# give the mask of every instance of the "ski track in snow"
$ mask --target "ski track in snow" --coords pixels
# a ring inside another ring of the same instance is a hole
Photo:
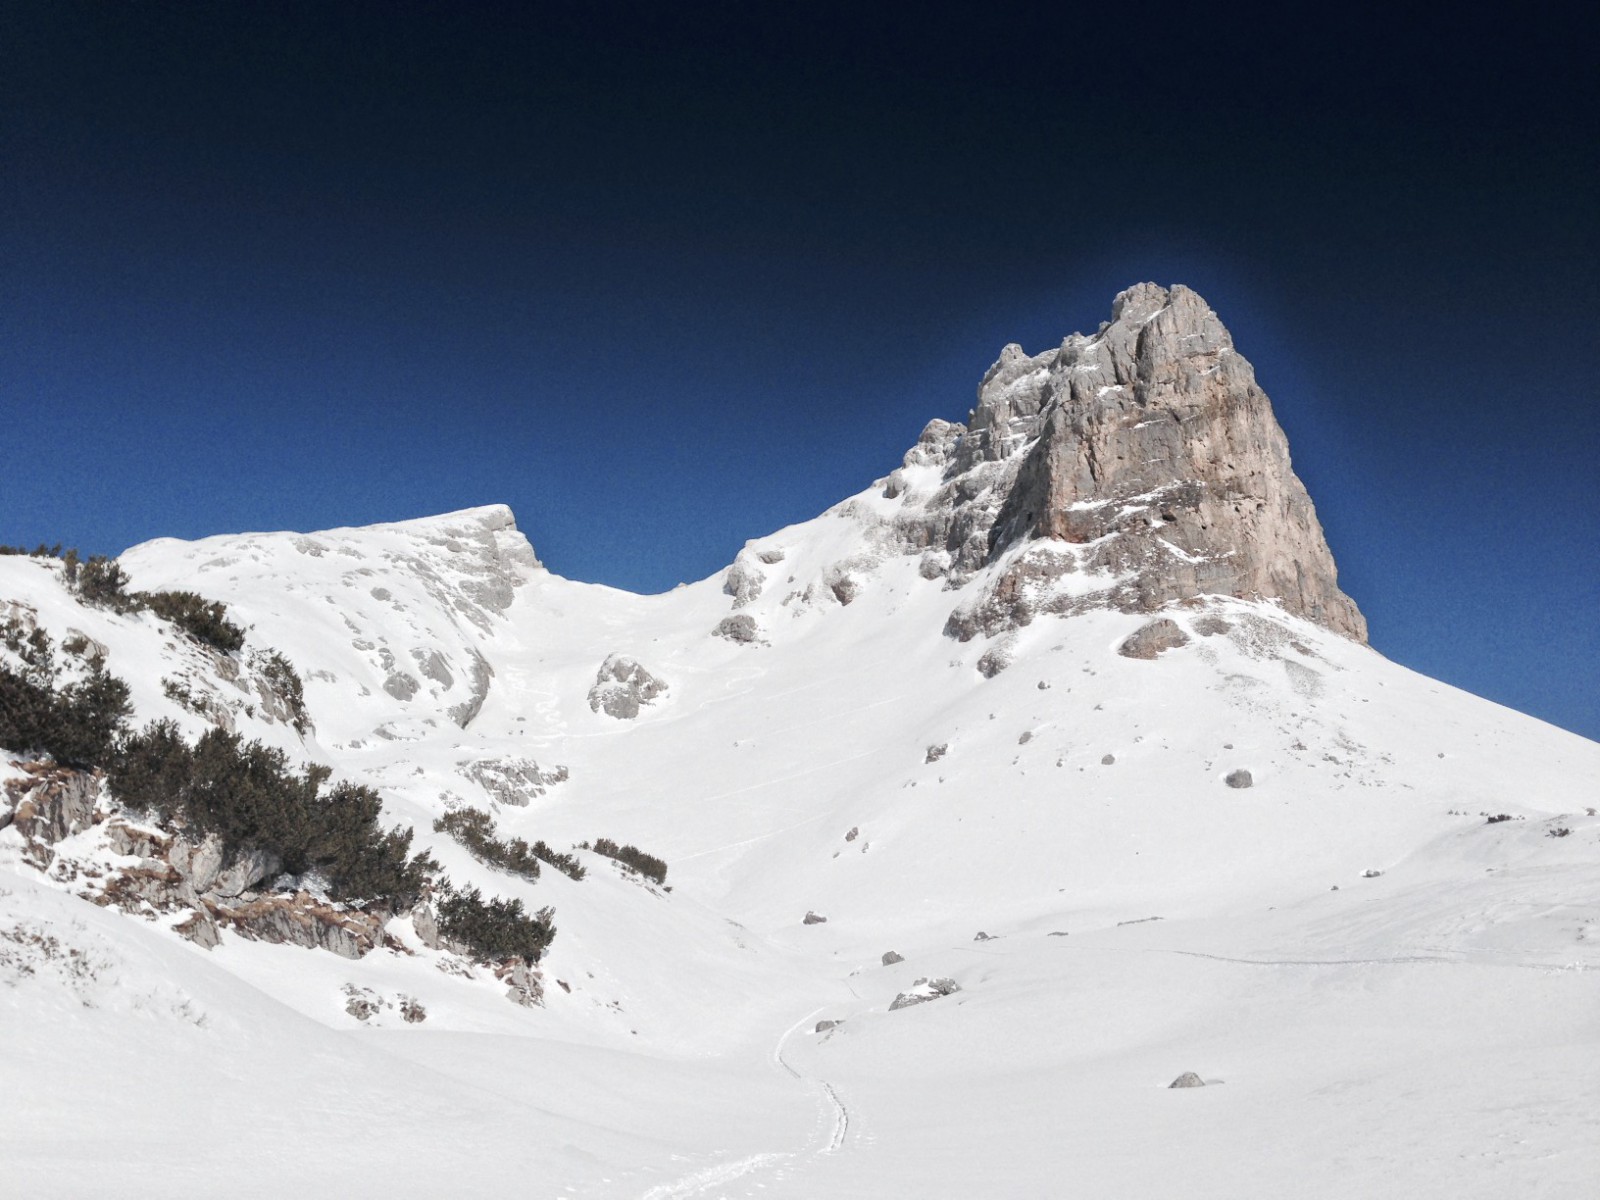
[[[784,1052],[789,1040],[828,1006],[821,1006],[812,1010],[784,1031],[774,1044],[772,1063],[796,1081],[817,1088],[821,1105],[817,1130],[827,1129],[812,1136],[816,1144],[811,1151],[811,1157],[835,1154],[844,1149],[848,1140],[851,1121],[849,1110],[833,1086],[826,1081],[804,1075],[789,1062]],[[677,1179],[656,1185],[642,1195],[641,1200],[684,1200],[756,1172],[772,1170],[796,1158],[801,1152],[767,1152],[709,1166]]]
[[[730,1182],[761,1168],[770,1167],[791,1157],[788,1153],[769,1153],[756,1155],[706,1168],[678,1180],[658,1185],[644,1194],[641,1200],[680,1200],[698,1195],[713,1187]]]
[[[1242,965],[1269,966],[1351,966],[1429,964],[1504,967],[1538,970],[1549,970],[1557,964],[1529,962],[1510,962],[1437,955],[1412,955],[1369,958],[1325,960],[1263,960],[1232,957],[1200,952],[1171,949],[1152,949],[1145,952],[1186,956]]]
[[[833,1125],[828,1137],[827,1145],[817,1150],[818,1154],[833,1154],[843,1148],[848,1135],[850,1120],[849,1112],[831,1084],[822,1079],[809,1080],[819,1086],[831,1112]],[[775,1047],[773,1056],[775,1063],[795,1079],[804,1082],[808,1079],[789,1063],[784,1056],[784,1049],[790,1039],[810,1021],[826,1009],[826,1005],[813,1010],[790,1027],[780,1037]]]

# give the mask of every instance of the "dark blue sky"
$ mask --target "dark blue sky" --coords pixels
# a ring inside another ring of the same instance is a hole
[[[714,572],[749,538],[812,515],[892,468],[929,417],[964,418],[980,375],[1007,340],[1037,351],[1105,318],[1114,292],[1142,278],[1193,285],[1220,312],[1272,398],[1374,645],[1397,661],[1592,736],[1600,736],[1600,464],[1595,42],[1576,5],[1407,17],[1391,6],[1263,15],[1219,5],[1062,6],[1049,19],[983,6],[286,4],[17,4],[0,7],[0,393],[9,444],[0,473],[0,539],[115,552],[151,536],[369,523],[503,500],[556,572],[649,591]]]

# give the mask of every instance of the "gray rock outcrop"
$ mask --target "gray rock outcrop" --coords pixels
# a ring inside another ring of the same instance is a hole
[[[904,956],[895,951],[891,950],[883,954],[882,959],[882,965],[886,966],[896,964],[904,961]]]
[[[507,985],[507,998],[524,1007],[542,1007],[544,989],[542,972],[521,958],[512,958],[498,964],[493,969],[498,979]]]
[[[620,719],[632,719],[638,716],[643,706],[652,702],[668,689],[668,685],[631,657],[613,653],[601,664],[595,685],[588,692],[588,702],[592,711]]]
[[[935,1000],[958,992],[962,989],[953,979],[947,978],[922,979],[915,980],[911,989],[905,992],[899,993],[889,1007],[891,1012]]]
[[[1119,655],[1133,659],[1153,660],[1166,650],[1187,645],[1189,638],[1177,623],[1168,618],[1159,618],[1147,623],[1123,640],[1117,651]]]
[[[938,422],[930,425],[890,484],[902,507],[894,522],[906,550],[942,564],[954,587],[987,568],[982,588],[952,612],[945,632],[963,641],[1015,629],[1040,616],[1105,608],[1144,613],[1203,594],[1275,600],[1288,610],[1361,642],[1366,638],[1365,620],[1337,585],[1336,570],[1311,502],[1291,466],[1286,439],[1252,370],[1213,311],[1191,289],[1145,283],[1117,296],[1110,321],[1093,335],[1073,334],[1058,347],[1032,357],[1011,344],[985,376],[964,432]],[[941,467],[938,486],[919,492],[910,486],[914,468]]]
[[[349,959],[359,959],[381,942],[385,923],[381,916],[322,901],[302,890],[294,894],[267,896],[226,906],[205,905],[209,915],[218,923],[249,939],[326,950]]]
[[[197,911],[173,927],[175,932],[206,950],[214,949],[221,941],[220,931],[215,921],[206,913]]]
[[[85,772],[38,762],[22,763],[26,777],[8,782],[6,786],[9,821],[26,841],[50,846],[91,826],[102,780],[99,772]]]
[[[759,639],[759,629],[754,617],[747,614],[735,614],[721,620],[713,631],[715,635],[736,643],[745,644],[756,643]]]
[[[1197,1074],[1193,1072],[1185,1072],[1168,1085],[1169,1089],[1192,1088],[1206,1086],[1204,1080]]]
[[[494,673],[492,667],[482,655],[474,651],[470,663],[470,688],[468,698],[448,709],[448,715],[460,728],[466,728],[481,710],[489,692]],[[444,686],[450,687],[450,680]]]
[[[812,925],[826,923],[828,918],[813,911],[808,911],[803,919],[803,925]]]
[[[726,572],[724,579],[724,592],[733,597],[733,606],[738,609],[759,597],[765,585],[765,574],[761,569],[761,562],[747,546],[737,556]]]
[[[1240,768],[1232,771],[1225,777],[1224,782],[1229,788],[1238,789],[1247,789],[1253,785],[1253,777],[1247,769]]]
[[[494,802],[507,806],[522,807],[545,794],[549,788],[569,779],[568,767],[560,765],[546,768],[533,759],[508,756],[467,760],[457,764],[458,773],[481,786]]]

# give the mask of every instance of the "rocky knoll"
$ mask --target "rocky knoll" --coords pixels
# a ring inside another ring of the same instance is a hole
[[[1182,285],[1167,289],[1146,282],[1117,296],[1110,319],[1094,335],[1072,334],[1059,347],[1032,357],[1010,344],[985,376],[966,428],[935,420],[886,484],[886,494],[903,502],[894,527],[910,548],[924,553],[923,575],[961,586],[983,570],[984,583],[952,613],[947,632],[963,640],[1012,630],[1041,613],[1070,613],[1097,606],[1148,613],[1176,601],[1207,595],[1274,599],[1285,609],[1363,642],[1366,621],[1337,584],[1336,569],[1309,497],[1291,467],[1287,443],[1249,362],[1235,350],[1229,332],[1200,296]]]

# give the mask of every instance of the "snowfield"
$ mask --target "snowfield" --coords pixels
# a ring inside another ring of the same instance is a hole
[[[485,971],[462,975],[399,919],[394,946],[357,959],[226,936],[207,952],[168,927],[78,899],[64,870],[29,866],[15,828],[0,830],[0,1195],[22,1197],[523,1195],[549,1197],[1573,1197],[1595,1194],[1600,1162],[1600,746],[1436,682],[1265,603],[1220,599],[1166,610],[1190,640],[1146,661],[1116,651],[1148,618],[1108,611],[1037,620],[1013,634],[1008,666],[989,679],[977,667],[994,643],[941,632],[962,596],[883,538],[889,502],[872,490],[811,521],[753,541],[727,575],[648,597],[563,580],[542,568],[503,507],[363,529],[149,542],[122,557],[137,588],[183,588],[226,603],[253,648],[279,649],[302,674],[313,727],[303,739],[149,614],[122,617],[76,604],[52,561],[0,557],[0,616],[25,610],[58,640],[77,630],[105,647],[107,668],[133,686],[139,722],[171,716],[193,737],[213,719],[172,698],[162,681],[182,673],[242,732],[382,790],[386,820],[411,827],[453,878],[557,912],[541,1007],[519,1007]],[[477,863],[431,821],[464,802],[492,810],[502,833],[565,847],[602,836],[634,844],[669,863],[665,889],[588,852],[581,883],[550,869],[534,884]],[[602,662],[625,655],[666,686],[621,720],[590,704]],[[62,862],[110,864],[97,829],[57,846]],[[948,978],[957,990],[890,1011],[897,997]],[[366,1022],[349,1015],[350,988],[376,1003]],[[420,1024],[401,1019],[402,997],[426,1009]],[[1167,1087],[1192,1070],[1207,1087]]]

